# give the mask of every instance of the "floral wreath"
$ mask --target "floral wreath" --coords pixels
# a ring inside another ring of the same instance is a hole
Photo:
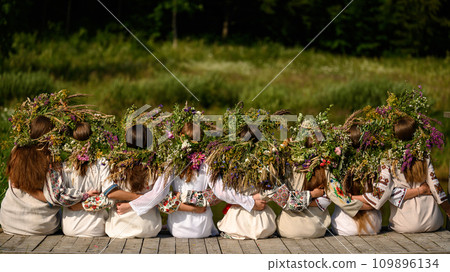
[[[234,109],[228,109],[223,118],[224,124],[224,136],[220,139],[210,143],[207,149],[209,153],[207,161],[213,181],[221,177],[225,186],[233,188],[240,192],[250,192],[271,189],[278,185],[280,185],[286,174],[287,158],[286,154],[287,150],[287,141],[280,144],[272,133],[278,131],[280,127],[280,122],[274,122],[266,118],[259,124],[259,128],[266,141],[258,141],[254,142],[241,139],[234,141],[230,140],[228,136],[230,129],[228,125],[229,120],[235,121],[237,135],[243,130],[246,124],[243,115],[249,116],[252,120],[256,120],[260,115],[267,115],[270,113],[261,109],[256,110],[252,108],[244,112],[242,103],[238,103]]]
[[[345,158],[346,151],[350,145],[350,140],[347,134],[342,130],[330,123],[328,117],[328,113],[332,105],[324,111],[318,114],[315,118],[316,124],[312,123],[301,114],[299,114],[296,124],[291,129],[292,135],[297,135],[297,139],[293,141],[289,142],[289,146],[292,163],[296,172],[306,173],[306,180],[309,181],[314,173],[314,169],[319,166],[328,168],[334,175],[338,177],[342,175],[343,168],[346,157]],[[324,139],[313,140],[313,147],[306,147],[304,137],[308,136],[312,136],[312,129],[320,129]]]
[[[406,91],[399,96],[389,92],[386,106],[378,107],[372,115],[378,115],[377,121],[384,127],[387,138],[386,144],[389,148],[385,157],[392,161],[392,165],[399,167],[404,171],[410,168],[415,160],[423,160],[429,156],[434,146],[442,150],[444,143],[444,135],[436,128],[436,124],[441,125],[439,121],[427,116],[430,106],[426,97],[422,92],[422,88],[419,84],[418,90],[414,89],[410,91]],[[412,139],[408,141],[403,141],[395,137],[394,126],[400,117],[409,116],[415,120],[417,127]]]
[[[56,93],[43,93],[36,97],[32,100],[29,98],[16,108],[14,113],[9,119],[12,125],[12,134],[14,141],[14,145],[20,147],[38,144],[47,144],[51,153],[53,162],[60,162],[63,151],[63,146],[66,142],[66,132],[75,127],[75,121],[79,118],[83,118],[87,115],[101,114],[89,108],[89,105],[70,105],[71,99],[86,96],[82,94],[69,95],[69,91],[64,89]],[[36,117],[41,115],[50,119],[53,124],[52,130],[36,139],[31,139],[30,132],[31,121]]]
[[[200,141],[196,141],[181,133],[184,126],[186,124],[199,122],[203,117],[203,112],[197,110],[186,103],[185,107],[182,108],[176,104],[173,109],[172,114],[165,123],[164,130],[168,139],[159,146],[158,151],[164,159],[166,166],[164,171],[166,180],[173,174],[180,176],[180,178],[185,178],[186,182],[190,182],[206,159],[206,155],[205,151],[212,138],[208,136],[203,135]],[[200,130],[204,131],[210,128],[210,125],[206,122],[200,122]]]
[[[161,105],[149,112],[144,112],[137,115],[137,108],[133,105],[132,107],[128,108],[116,132],[120,139],[111,148],[108,154],[107,159],[111,168],[115,170],[108,178],[116,182],[122,182],[126,180],[125,171],[139,165],[144,166],[149,172],[149,176],[150,180],[155,181],[159,175],[163,172],[164,161],[162,156],[156,151],[156,148],[138,149],[128,147],[126,143],[126,131],[132,126],[138,124],[145,124],[162,116],[161,111],[163,106]],[[153,130],[152,131],[153,143],[157,143],[158,136],[162,135],[162,122],[160,125],[152,126]]]

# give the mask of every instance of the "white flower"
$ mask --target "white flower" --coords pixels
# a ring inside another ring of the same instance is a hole
[[[182,147],[180,148],[185,149],[191,146],[188,140],[184,140],[182,144]]]
[[[263,153],[266,155],[269,155],[270,153],[270,151],[269,150],[265,150]]]

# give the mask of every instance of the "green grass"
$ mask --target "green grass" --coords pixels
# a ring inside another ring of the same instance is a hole
[[[149,54],[129,35],[112,35],[101,31],[94,39],[85,39],[85,33],[81,32],[66,39],[40,40],[34,34],[15,34],[14,46],[15,53],[0,61],[0,110],[12,107],[27,96],[33,96],[44,90],[51,92],[66,88],[75,92],[91,94],[87,102],[98,106],[101,111],[119,116],[132,104],[139,106],[144,104],[169,106],[187,101],[211,114],[218,114],[242,100],[247,107],[263,107],[272,112],[281,108],[290,109],[293,113],[316,114],[330,104],[335,105],[331,113],[332,121],[341,122],[354,110],[369,104],[377,105],[386,99],[386,91],[398,92],[421,84],[433,104],[431,115],[444,123],[442,129],[449,142],[450,120],[442,117],[444,111],[450,111],[450,56],[444,59],[432,58],[401,58],[397,57],[381,58],[354,57],[306,50],[263,92],[253,102],[252,100],[266,85],[302,49],[298,47],[288,48],[276,43],[258,44],[251,47],[210,43],[199,40],[181,40],[175,50],[169,42],[154,43],[143,41],[161,61],[200,99],[199,103]],[[434,151],[433,160],[438,178],[443,182],[447,180],[450,157],[449,147],[441,151]],[[0,168],[0,186],[5,186],[4,167],[11,146],[4,142],[9,138],[6,117],[2,117],[0,133],[2,144]]]

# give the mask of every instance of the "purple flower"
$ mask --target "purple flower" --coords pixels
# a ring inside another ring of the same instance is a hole
[[[420,85],[417,86],[419,87],[417,88],[422,89],[422,86]]]
[[[9,122],[12,122],[12,118],[10,116],[8,119]]]
[[[167,135],[169,139],[173,139],[174,137],[173,133],[172,132],[168,132]]]
[[[71,119],[74,121],[76,121],[76,116],[72,115],[71,114]]]
[[[161,108],[164,106],[161,104],[158,106]]]

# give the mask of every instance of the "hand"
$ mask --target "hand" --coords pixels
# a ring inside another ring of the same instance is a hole
[[[74,211],[78,211],[83,210],[82,203],[80,202],[78,203],[76,203],[76,204],[69,207],[68,208],[69,210]]]
[[[260,211],[264,210],[266,206],[266,201],[259,199],[255,199],[255,203],[253,207],[253,210]]]
[[[86,193],[90,196],[88,197],[97,196],[101,193],[97,190],[91,190]]]
[[[116,204],[117,212],[120,215],[124,214],[132,210],[132,209],[131,205],[127,202],[121,202]]]
[[[320,197],[324,195],[324,189],[322,188],[315,188],[314,190],[310,192],[312,198],[315,198]]]
[[[430,189],[427,183],[426,184],[425,182],[421,184],[419,188],[419,194],[422,195],[430,195],[432,194]]]

